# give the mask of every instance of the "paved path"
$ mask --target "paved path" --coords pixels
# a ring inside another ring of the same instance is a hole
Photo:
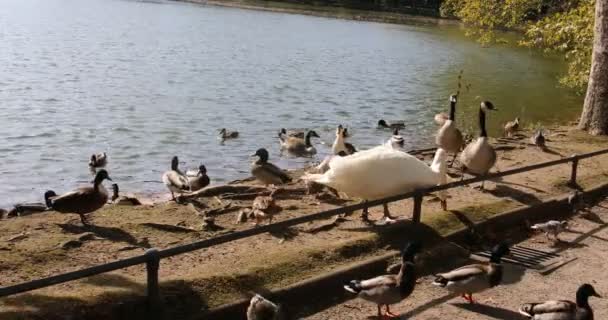
[[[608,200],[569,221],[572,232],[563,233],[560,237],[566,242],[555,246],[542,235],[536,235],[519,244],[524,246],[546,251],[557,251],[564,261],[575,259],[546,275],[514,265],[505,265],[508,272],[506,284],[476,295],[477,305],[468,305],[462,298],[450,296],[442,289],[431,285],[433,277],[429,276],[421,278],[413,294],[401,303],[392,307],[391,311],[402,315],[400,319],[441,320],[472,319],[499,319],[508,320],[525,319],[516,312],[522,303],[557,299],[575,300],[575,292],[581,283],[591,283],[605,299],[591,298],[590,303],[595,313],[595,319],[608,319],[608,222]],[[303,319],[318,320],[338,319],[342,320],[374,318],[377,306],[359,299],[353,299],[327,309]]]

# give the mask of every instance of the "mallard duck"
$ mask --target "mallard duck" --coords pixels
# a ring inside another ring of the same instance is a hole
[[[125,196],[121,196],[119,193],[119,188],[118,184],[112,184],[112,188],[113,192],[111,199],[111,203],[118,205],[128,205],[135,206],[142,205],[142,204],[137,198],[133,197]]]
[[[286,173],[282,170],[273,164],[268,162],[269,155],[267,149],[262,148],[255,151],[257,152],[251,156],[256,156],[260,158],[252,164],[251,171],[252,175],[258,179],[261,182],[265,184],[276,185],[287,183],[292,181],[291,177]]]
[[[347,155],[352,154],[356,152],[356,148],[351,144],[345,141],[345,139],[347,136],[347,129],[340,125],[339,125],[336,131],[336,137],[332,146],[332,151],[334,155],[338,155],[341,151],[347,154]]]
[[[247,320],[276,320],[281,319],[281,310],[280,306],[266,299],[257,293],[250,301],[250,303],[247,309]]]
[[[194,172],[188,171],[186,174],[187,179],[190,187],[190,191],[196,191],[202,189],[210,184],[210,178],[208,177],[206,167],[203,165],[199,165],[198,171]]]
[[[108,161],[107,155],[104,151],[103,153],[93,154],[91,155],[89,163],[89,167],[93,169],[100,168],[102,168],[106,166]]]
[[[311,144],[311,138],[314,137],[320,138],[320,136],[313,130],[307,132],[304,139],[293,137],[286,137],[283,135],[280,136],[281,148],[282,152],[284,150],[290,154],[297,157],[310,157],[316,154],[317,152],[316,148]]]
[[[108,194],[102,183],[105,179],[112,181],[106,170],[102,169],[96,173],[92,186],[82,187],[70,192],[57,196],[55,192],[50,190],[45,193],[45,200],[47,207],[62,213],[74,213],[79,215],[83,225],[88,225],[85,214],[91,213],[103,207],[108,202]]]
[[[391,317],[398,318],[399,316],[390,312],[390,305],[398,303],[408,297],[414,290],[416,283],[416,276],[414,259],[420,248],[420,243],[413,242],[406,245],[402,252],[402,263],[398,274],[389,274],[362,281],[354,280],[344,286],[345,290],[358,295],[360,298],[377,304],[378,317],[383,318],[381,307],[386,306],[386,317]]]
[[[520,120],[517,116],[514,121],[510,121],[505,124],[504,129],[504,134],[508,137],[512,137],[515,132],[519,129],[520,124]]]
[[[394,129],[396,128],[401,129],[405,128],[405,126],[404,122],[393,122],[389,124],[385,120],[381,119],[382,120],[379,120],[377,124],[378,128],[383,129]]]
[[[464,266],[446,273],[437,275],[433,283],[434,285],[442,287],[454,293],[459,294],[470,303],[475,303],[473,299],[473,294],[478,293],[498,285],[502,282],[503,272],[503,268],[501,262],[502,257],[510,252],[509,246],[503,243],[494,247],[492,251],[490,261],[485,264],[475,264]]]
[[[187,177],[178,169],[179,161],[177,156],[173,156],[171,163],[171,170],[165,172],[162,176],[162,180],[165,185],[170,191],[172,196],[172,200],[176,201],[175,193],[182,193],[190,189]]]
[[[449,117],[441,127],[438,131],[436,137],[435,141],[437,145],[445,150],[450,153],[454,153],[454,159],[452,160],[452,164],[456,156],[459,151],[460,152],[464,142],[463,136],[461,132],[456,126],[455,119],[455,115],[457,99],[457,95],[450,95],[450,112]]]
[[[250,216],[256,220],[255,225],[257,226],[264,220],[268,220],[268,224],[271,224],[274,215],[281,210],[281,207],[277,206],[275,202],[274,195],[277,191],[276,189],[271,192],[269,196],[257,196],[254,200],[252,206],[252,210]]]
[[[531,138],[530,140],[532,144],[536,145],[538,147],[542,150],[546,148],[546,140],[543,134],[543,129],[539,129],[539,130],[535,132],[535,133]]]
[[[462,165],[463,177],[465,172],[473,175],[480,176],[486,175],[495,164],[496,162],[496,153],[494,149],[490,144],[486,129],[486,110],[497,110],[491,102],[487,101],[482,101],[479,111],[479,119],[480,135],[476,140],[466,146],[460,156],[460,161]],[[483,180],[481,186],[481,190],[485,189]]]
[[[239,132],[237,131],[227,131],[226,128],[222,128],[219,133],[220,135],[220,139],[224,140],[238,138],[239,134]]]
[[[576,293],[576,303],[568,300],[558,300],[548,301],[541,303],[528,303],[521,306],[519,310],[519,313],[533,320],[593,320],[594,318],[593,311],[588,301],[591,296],[601,298],[592,285],[588,284],[583,284],[578,289]]]
[[[561,232],[567,230],[568,226],[568,221],[561,221],[551,220],[546,222],[533,225],[531,229],[544,232],[547,238],[550,239],[550,235],[552,235],[556,241],[560,241],[559,237],[558,237]]]
[[[11,210],[7,212],[6,217],[23,216],[43,212],[48,210],[46,204],[40,203],[21,203],[15,205]]]
[[[394,149],[396,150],[405,151],[404,146],[404,138],[399,133],[399,128],[395,128],[393,131],[393,135],[391,137],[386,143],[385,145],[389,146]]]
[[[444,112],[440,112],[434,116],[434,122],[438,125],[442,127],[449,118],[449,116],[448,114]]]
[[[374,200],[405,193],[418,188],[424,188],[434,186],[446,180],[446,151],[440,148],[437,151],[430,167],[422,161],[411,155],[386,145],[382,145],[371,149],[362,151],[346,157],[333,157],[329,163],[329,170],[322,174],[315,174],[309,173],[303,176],[303,180],[310,181],[325,185],[345,193],[351,197],[356,197],[365,200]],[[387,220],[392,219],[385,203],[384,208],[384,215]],[[367,222],[369,221],[367,217],[368,211],[364,209],[362,218]],[[441,204],[445,203],[445,193],[440,193]]]
[[[291,137],[302,138],[302,140],[305,136],[305,132],[303,131],[289,130],[289,131],[284,128],[280,128],[282,129],[279,132],[279,137],[284,136]]]

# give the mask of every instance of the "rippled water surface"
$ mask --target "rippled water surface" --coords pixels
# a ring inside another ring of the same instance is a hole
[[[475,127],[475,108],[481,99],[491,99],[500,110],[489,121],[495,135],[501,122],[518,114],[529,123],[570,119],[580,110],[580,98],[556,86],[556,78],[564,68],[560,61],[521,48],[503,47],[481,48],[454,26],[410,25],[390,25],[164,2],[159,3],[111,0],[1,0],[0,5],[0,187],[0,208],[19,201],[41,200],[41,194],[48,188],[63,192],[91,179],[86,162],[92,152],[106,151],[110,157],[109,174],[127,191],[146,193],[164,191],[159,175],[168,168],[172,154],[179,155],[185,168],[205,163],[214,184],[248,175],[249,155],[261,146],[271,150],[271,159],[285,167],[299,167],[306,160],[278,159],[277,128],[315,128],[326,142],[331,143],[335,125],[342,122],[354,133],[351,142],[362,148],[378,144],[391,134],[374,129],[378,119],[401,119],[408,125],[403,132],[410,146],[428,146],[434,131],[433,114],[446,109],[448,95],[456,89],[458,71],[463,69],[465,82],[471,90],[462,94],[457,117],[463,128]],[[218,128],[239,129],[242,138],[221,145],[217,139]],[[323,155],[329,148],[318,146]]]

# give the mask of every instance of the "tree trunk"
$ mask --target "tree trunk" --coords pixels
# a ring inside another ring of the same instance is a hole
[[[594,40],[592,58],[592,62],[588,86],[583,109],[579,124],[579,129],[585,130],[594,135],[604,135],[608,134],[608,0],[596,0],[595,24],[594,29]]]

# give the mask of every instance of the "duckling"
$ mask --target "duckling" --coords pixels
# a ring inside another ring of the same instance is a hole
[[[539,129],[531,138],[530,140],[532,144],[536,145],[538,147],[542,150],[544,150],[546,147],[546,140],[543,134],[543,129]]]
[[[280,306],[266,299],[257,293],[250,301],[250,303],[247,309],[247,320],[277,320],[281,319],[281,310]]]
[[[223,140],[238,138],[239,134],[239,132],[237,131],[227,131],[226,128],[222,128],[219,133],[220,134],[220,138]]]
[[[519,313],[532,320],[593,320],[594,318],[593,311],[588,301],[591,296],[601,298],[592,285],[588,284],[583,284],[578,289],[576,293],[576,302],[565,300],[554,300],[541,303],[528,303],[521,306],[519,310]]]
[[[134,197],[122,196],[119,195],[119,188],[118,184],[114,183],[112,186],[113,193],[111,198],[111,202],[114,204],[119,205],[128,205],[135,206],[142,205],[142,204],[138,199]]]
[[[505,124],[504,129],[504,134],[508,137],[512,137],[515,132],[519,130],[520,122],[520,120],[517,116],[514,121],[510,121]]]
[[[391,138],[384,144],[396,150],[404,151],[404,139],[399,133],[399,128],[395,128],[393,131],[393,136],[392,134]]]
[[[460,130],[456,127],[455,118],[456,107],[457,99],[457,95],[450,95],[450,112],[449,117],[441,127],[438,131],[436,137],[435,141],[437,145],[445,150],[450,153],[454,153],[454,157],[451,163],[453,163],[458,153],[461,149],[463,145],[464,141],[463,135]]]
[[[465,147],[460,156],[460,162],[462,165],[462,178],[464,178],[464,172],[469,173],[473,175],[480,176],[486,175],[495,164],[496,162],[496,152],[493,147],[489,144],[489,138],[487,137],[486,124],[486,110],[497,110],[490,101],[482,101],[479,111],[479,120],[480,134],[477,139]],[[484,182],[482,181],[481,186],[481,190],[484,190]]]
[[[45,193],[45,200],[47,207],[62,213],[74,213],[80,216],[82,224],[86,226],[88,225],[85,215],[93,212],[103,207],[108,202],[108,194],[102,183],[105,179],[112,181],[106,170],[102,169],[97,172],[93,182],[93,186],[81,187],[72,191],[59,196],[58,197],[54,191],[50,190]]]
[[[305,136],[305,132],[304,131],[300,131],[292,130],[288,131],[284,128],[280,128],[282,129],[279,132],[279,137],[283,136],[301,138],[302,140]]]
[[[344,141],[347,136],[347,129],[340,125],[339,125],[336,131],[336,137],[332,146],[332,151],[334,155],[338,155],[341,151],[348,155],[352,154],[356,152],[356,148],[351,144]]]
[[[363,299],[377,304],[378,317],[381,319],[384,317],[397,318],[400,317],[390,312],[390,305],[398,303],[408,297],[414,290],[416,283],[416,276],[414,260],[415,256],[420,250],[420,244],[416,242],[411,242],[406,245],[402,252],[402,263],[398,274],[391,274],[379,276],[371,279],[361,281],[357,280],[350,281],[344,288],[346,290],[357,295]],[[387,313],[383,316],[381,308],[384,304]]]
[[[268,162],[269,155],[267,149],[262,148],[255,151],[257,152],[251,156],[256,156],[260,158],[252,164],[251,171],[252,175],[258,179],[261,182],[268,185],[278,185],[290,182],[292,181],[291,177],[286,173],[282,170],[273,164]]]
[[[444,112],[440,112],[434,116],[434,121],[437,125],[442,126],[443,126],[445,122],[449,119],[449,115],[448,114]]]
[[[405,126],[404,122],[394,122],[389,124],[384,120],[382,119],[378,121],[378,125],[377,123],[379,129],[394,129],[396,128],[401,129],[405,128]]]
[[[313,137],[320,138],[320,136],[313,130],[307,132],[304,139],[293,137],[286,137],[282,135],[280,137],[281,146],[281,150],[286,150],[290,154],[297,157],[310,157],[316,154],[317,152],[316,148],[311,144],[311,138]]]
[[[107,164],[108,160],[107,156],[105,152],[101,153],[91,155],[89,163],[89,167],[92,169],[101,168],[105,167]]]
[[[483,264],[475,264],[464,266],[446,273],[437,275],[432,285],[439,286],[445,288],[454,293],[461,294],[464,299],[471,303],[475,303],[473,299],[473,294],[481,292],[485,290],[496,286],[501,283],[503,275],[503,267],[501,263],[502,257],[510,252],[508,245],[504,243],[494,246],[489,263]]]
[[[552,235],[556,241],[561,241],[558,236],[563,231],[567,230],[568,226],[568,221],[561,221],[551,220],[546,222],[533,225],[530,229],[541,231],[545,233],[547,239],[550,239],[550,235]]]
[[[257,226],[264,220],[268,220],[268,224],[272,224],[273,215],[282,209],[275,203],[274,195],[277,190],[277,188],[271,192],[269,196],[257,196],[254,200],[252,206],[252,210],[249,217],[255,218],[255,226]]]
[[[165,172],[162,176],[162,180],[165,185],[171,193],[173,201],[176,201],[175,194],[173,193],[182,193],[190,189],[186,176],[180,171],[178,167],[179,163],[178,156],[173,156],[171,164],[171,170]]]
[[[209,185],[210,183],[210,178],[208,177],[206,168],[204,165],[200,165],[198,171],[193,175],[189,172],[187,172],[187,177],[188,183],[190,187],[190,191],[196,191],[201,189]]]

